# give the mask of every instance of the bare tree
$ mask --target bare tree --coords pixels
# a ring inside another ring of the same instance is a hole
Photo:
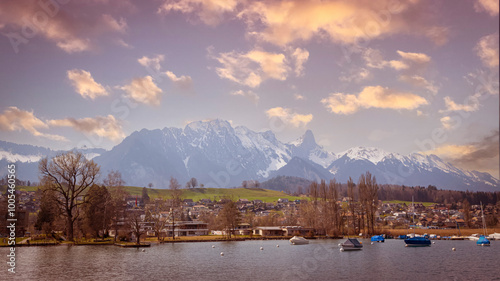
[[[166,210],[166,201],[160,198],[155,200],[154,205],[150,205],[146,211],[146,221],[153,223],[153,229],[158,240],[158,241],[161,240],[161,232],[165,227],[167,222],[166,222],[165,218],[163,218],[161,213]]]
[[[120,172],[112,170],[103,181],[105,186],[108,188],[111,198],[111,202],[108,207],[111,220],[112,228],[115,232],[114,241],[118,237],[119,233],[120,224],[124,221],[126,216],[125,212],[126,208],[126,198],[128,194],[123,187],[125,183],[123,180]]]
[[[470,206],[471,208],[469,201],[466,199],[464,199],[462,205],[463,206],[464,218],[465,222],[468,227],[471,227],[471,217],[472,219],[471,213]]]
[[[39,168],[44,188],[54,191],[56,195],[55,199],[58,205],[63,209],[63,213],[67,221],[67,232],[68,240],[73,241],[74,237],[74,222],[78,217],[77,208],[85,201],[81,198],[89,187],[93,185],[97,178],[100,169],[98,165],[91,160],[87,160],[82,153],[71,151],[58,155],[49,161],[46,157],[40,161]]]
[[[128,211],[127,218],[129,228],[136,238],[136,244],[139,245],[140,243],[140,237],[146,232],[143,226],[141,217],[141,213],[139,209],[135,209]]]
[[[347,183],[347,188],[348,200],[349,200],[348,204],[348,208],[352,219],[352,228],[355,234],[356,232],[356,223],[355,216],[356,210],[355,197],[355,185],[351,177],[349,177],[349,179]],[[347,222],[348,226],[347,229],[349,230],[351,226],[349,219]]]
[[[175,219],[176,215],[178,215],[182,207],[181,204],[182,200],[181,195],[182,195],[182,191],[180,189],[181,187],[176,178],[171,177],[170,182],[169,189],[170,187],[170,211],[171,215],[172,231],[172,239],[175,239]]]

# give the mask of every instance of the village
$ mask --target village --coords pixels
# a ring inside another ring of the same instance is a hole
[[[162,241],[187,237],[210,237],[227,239],[241,237],[254,238],[303,236],[310,237],[339,237],[347,235],[363,235],[363,229],[356,229],[356,220],[360,219],[355,212],[354,216],[348,207],[349,197],[338,198],[339,216],[341,220],[339,231],[333,235],[319,223],[311,222],[300,209],[312,204],[310,198],[304,196],[303,199],[291,200],[282,197],[275,202],[264,202],[260,200],[217,198],[210,199],[205,198],[195,202],[191,199],[183,199],[177,208],[172,208],[172,203],[170,199],[163,200],[159,198],[151,199],[139,195],[133,196],[125,197],[123,208],[116,220],[105,220],[107,225],[99,228],[96,234],[89,233],[78,219],[76,223],[75,238],[90,238],[109,237],[121,241],[137,241],[155,238]],[[459,235],[462,229],[477,229],[479,233],[482,226],[481,205],[471,205],[466,207],[469,211],[465,212],[462,202],[448,204],[416,203],[413,207],[405,202],[397,203],[378,201],[375,217],[375,230],[381,234],[390,235],[395,230],[406,230],[410,228],[422,229],[431,233],[433,229],[448,229]],[[16,216],[18,220],[16,237],[36,237],[43,234],[64,233],[64,223],[56,220],[50,230],[35,227],[40,206],[40,192],[17,191],[16,195],[18,199]],[[495,227],[498,221],[498,207],[492,204],[483,206],[487,227]],[[229,201],[235,206],[231,222],[225,224],[220,220]],[[6,195],[2,194],[0,201],[0,215],[5,218],[7,212]],[[2,236],[6,238],[5,226],[1,225]],[[112,216],[103,212],[103,216]],[[6,220],[1,221],[4,225]]]

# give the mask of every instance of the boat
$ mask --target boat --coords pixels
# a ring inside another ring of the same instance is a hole
[[[357,251],[361,250],[363,246],[361,242],[360,242],[355,238],[349,238],[343,243],[341,243],[339,244],[341,253],[342,252],[347,251]],[[347,224],[349,225],[349,220]],[[361,237],[361,232],[360,235]]]
[[[341,248],[340,251],[357,251],[362,249],[363,247],[362,243],[357,240],[358,239],[352,238],[348,238],[345,242],[340,244]]]
[[[375,235],[371,237],[371,241],[374,242],[378,242],[380,243],[385,241],[385,238],[381,235]]]
[[[309,244],[309,241],[306,239],[302,237],[299,236],[295,236],[293,237],[289,240],[291,244],[296,245],[300,245]]]
[[[492,233],[494,234],[490,234],[488,237],[489,240],[500,240],[500,233]]]
[[[407,247],[420,247],[431,246],[431,242],[428,237],[427,235],[421,236],[416,236],[414,232],[412,237],[408,237],[408,238],[404,240],[406,248]],[[413,196],[412,198],[413,217],[413,221],[415,214],[414,209]]]
[[[478,241],[480,237],[480,234],[476,233],[477,234],[473,234],[467,237],[468,240],[474,241]]]
[[[486,234],[486,226],[485,222],[483,209],[482,205],[482,201],[481,203],[482,220],[483,226],[483,233],[476,242],[477,245],[480,246],[490,246],[490,241],[487,239]]]

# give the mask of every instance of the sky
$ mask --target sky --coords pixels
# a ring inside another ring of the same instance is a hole
[[[435,154],[461,168],[488,172],[499,178],[499,0],[440,1],[413,0],[287,1],[205,0],[155,0],[147,1],[117,0],[1,0],[0,8],[0,140],[60,149],[86,146],[110,149],[133,132],[145,128],[183,127],[190,122],[220,118],[256,131],[272,130],[282,142],[298,139],[308,129],[312,130],[318,143],[331,152],[338,153],[355,146],[375,147],[405,155],[414,152]]]

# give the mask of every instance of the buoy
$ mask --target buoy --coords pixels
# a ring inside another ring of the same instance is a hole
[[[142,252],[145,252],[145,249],[142,249]]]
[[[212,248],[215,248],[215,245],[212,245]]]
[[[263,250],[265,248],[261,247],[260,246],[260,250]]]
[[[406,245],[405,243],[405,247],[408,247],[407,243]]]
[[[223,256],[224,256],[224,252],[221,252],[220,255]]]
[[[339,243],[338,245],[340,248],[341,244],[341,243]]]
[[[279,245],[277,245],[275,246],[279,248]]]
[[[452,248],[452,251],[456,251],[456,248]]]
[[[435,244],[434,240],[432,243]]]
[[[344,249],[342,248],[340,248],[340,252],[344,252]]]
[[[373,242],[371,242],[371,245],[373,245]]]

